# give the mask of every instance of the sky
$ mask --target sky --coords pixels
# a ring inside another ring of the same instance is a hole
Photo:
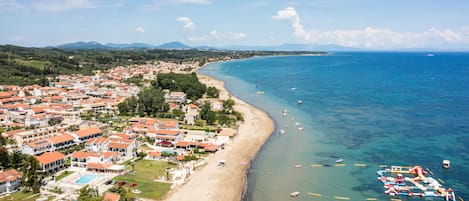
[[[38,47],[50,46],[79,41],[96,41],[102,43],[132,43],[137,42],[157,45],[172,41],[178,41],[193,46],[205,45],[217,47],[233,45],[272,46],[288,43],[335,45],[367,49],[378,49],[431,48],[448,49],[469,48],[469,0],[450,0],[446,1],[432,0],[293,0],[286,1],[268,0],[88,0],[0,0],[0,44],[9,44]]]

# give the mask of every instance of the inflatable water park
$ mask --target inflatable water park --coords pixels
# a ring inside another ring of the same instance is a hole
[[[378,178],[383,184],[385,189],[385,193],[391,196],[407,196],[411,197],[415,196],[424,197],[442,197],[446,201],[456,201],[455,193],[453,189],[449,188],[444,188],[442,184],[433,178],[425,175],[428,173],[422,167],[418,166],[409,167],[405,166],[391,166],[390,168],[386,168],[378,171],[377,170]]]

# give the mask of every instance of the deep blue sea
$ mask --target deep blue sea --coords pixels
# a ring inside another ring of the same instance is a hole
[[[424,53],[394,52],[361,52],[343,53],[331,53],[326,56],[293,56],[261,57],[208,64],[200,73],[210,75],[224,81],[227,89],[236,96],[267,112],[276,121],[276,130],[263,147],[252,164],[248,174],[248,188],[245,200],[261,201],[312,200],[320,201],[335,200],[334,196],[347,197],[351,200],[365,200],[370,197],[380,200],[391,200],[384,192],[383,186],[377,179],[376,171],[380,165],[398,165],[409,166],[420,165],[431,170],[434,174],[434,178],[444,181],[444,186],[455,189],[456,195],[468,200],[469,196],[469,53],[434,53],[432,57]],[[444,158],[451,161],[451,169],[443,169],[441,165]],[[340,158],[344,160],[345,167],[335,167],[335,161]],[[300,196],[293,199],[289,197],[289,192],[300,191]],[[400,197],[401,200],[425,200],[417,198]],[[321,194],[321,196],[310,196],[307,192]],[[285,130],[285,135],[279,135],[279,129]],[[358,167],[353,164],[366,164],[366,167]],[[295,164],[301,164],[302,168],[295,168]],[[258,95],[257,91],[262,91],[265,95]],[[287,111],[286,115],[282,114],[283,109]],[[297,104],[300,99],[304,104]],[[320,164],[324,167],[313,166]]]

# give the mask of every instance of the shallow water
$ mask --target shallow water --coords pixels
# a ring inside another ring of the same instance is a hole
[[[245,200],[290,200],[288,193],[299,190],[302,194],[294,200],[335,200],[334,196],[348,197],[352,200],[364,200],[371,197],[389,201],[375,172],[380,164],[395,165],[421,165],[432,170],[435,178],[439,178],[456,191],[457,196],[469,199],[467,191],[469,183],[469,53],[435,53],[433,57],[427,57],[425,53],[373,53],[337,53],[326,56],[298,56],[262,57],[209,64],[199,72],[224,80],[227,89],[238,97],[269,113],[276,123],[277,129],[264,146],[254,161],[248,175],[248,189]],[[451,169],[445,170],[440,167],[443,159],[451,159]],[[335,161],[340,158],[344,159],[345,167],[335,167]],[[319,193],[322,197],[311,197],[306,192]],[[321,164],[327,167],[310,167],[314,164]],[[355,167],[356,163],[368,165],[365,167]],[[285,135],[279,135],[279,129],[285,130]],[[295,164],[302,164],[302,168],[294,168]],[[287,116],[282,115],[283,109],[287,109]],[[258,95],[256,91],[263,91],[265,95]],[[298,100],[302,100],[304,104],[298,104]],[[304,128],[299,132],[298,127]]]

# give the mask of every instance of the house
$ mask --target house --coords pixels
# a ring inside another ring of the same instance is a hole
[[[116,159],[124,159],[126,160],[134,157],[134,149],[137,147],[136,142],[136,135],[116,134],[108,137],[100,137],[93,139],[88,140],[85,144],[85,149],[91,152],[103,153],[106,152],[112,152],[116,153]]]
[[[48,152],[55,151],[71,147],[72,146],[76,145],[75,139],[72,135],[64,133],[47,139],[43,139],[32,142],[26,144],[22,146],[22,151],[24,154],[33,155],[39,155],[43,153]]]
[[[40,173],[41,172],[42,172],[46,174],[54,173],[64,168],[65,166],[65,160],[66,156],[64,154],[54,151],[56,152],[47,152],[39,156],[35,156],[35,157],[38,161],[41,167]]]
[[[68,125],[64,125],[64,126],[60,125],[56,125],[56,126],[47,127],[24,131],[19,132],[14,134],[14,138],[19,146],[23,146],[24,143],[33,142],[38,140],[45,139],[55,136],[61,133],[62,132],[69,131],[70,129]]]
[[[5,171],[0,171],[0,195],[3,195],[12,193],[18,191],[21,185],[21,180],[22,174],[16,170],[14,169],[10,169]]]
[[[49,140],[45,139],[46,140],[40,140],[28,143],[22,146],[22,153],[30,155],[39,155],[52,150],[52,144]]]
[[[59,135],[49,138],[49,141],[51,141],[53,150],[54,151],[71,147],[72,146],[76,145],[75,138],[70,134],[65,133],[60,135]]]
[[[90,158],[93,157],[98,158],[100,155],[98,153],[92,152],[80,151],[76,151],[72,153],[70,157],[71,157],[71,166],[74,167],[86,167],[87,162],[88,162],[93,159]]]
[[[166,102],[185,103],[186,101],[186,99],[187,95],[183,92],[169,92],[164,95],[165,101]]]
[[[161,159],[161,152],[156,151],[152,151],[148,153],[147,158],[147,159],[152,160],[157,160]]]
[[[118,194],[107,192],[104,197],[103,200],[104,201],[119,201],[120,199],[120,195]]]
[[[179,130],[149,130],[147,134],[148,136],[153,137],[155,138],[155,142],[157,146],[158,145],[164,144],[169,146],[168,142],[171,143],[171,146],[176,142],[182,139],[183,135]]]
[[[185,115],[185,123],[190,125],[194,125],[195,123],[195,121],[199,115],[199,107],[197,105],[191,104],[187,104],[184,109]]]
[[[91,128],[82,129],[78,131],[75,132],[76,136],[77,136],[80,143],[84,143],[85,142],[89,139],[98,137],[103,135],[103,131],[100,129],[96,127],[89,127]]]

